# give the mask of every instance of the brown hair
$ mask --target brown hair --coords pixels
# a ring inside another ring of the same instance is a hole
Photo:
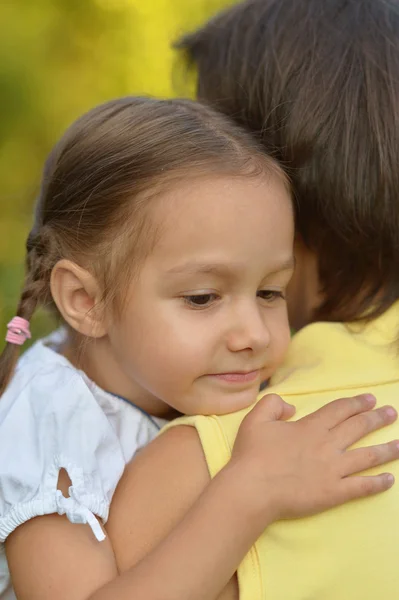
[[[326,300],[314,316],[318,320],[348,321],[379,316],[399,297],[399,3],[391,0],[249,0],[222,13],[196,32],[181,39],[177,45],[184,53],[188,64],[198,68],[198,95],[254,133],[268,151],[272,151],[287,169],[291,177],[297,204],[297,229],[308,246],[318,255],[320,281]]]
[[[68,258],[91,269],[102,285],[105,300],[110,300],[111,290],[121,289],[121,278],[131,277],[132,271],[148,248],[152,235],[147,216],[149,200],[155,193],[180,177],[214,173],[249,176],[267,172],[276,174],[286,183],[285,175],[273,160],[265,156],[250,135],[242,130],[225,117],[209,108],[188,100],[158,100],[149,98],[129,97],[109,102],[90,111],[74,123],[55,147],[46,162],[40,196],[36,207],[34,224],[27,241],[26,275],[16,314],[29,321],[39,304],[57,310],[51,298],[50,278],[53,267],[62,258]],[[4,390],[12,374],[18,355],[18,346],[8,343],[0,358],[0,393]]]

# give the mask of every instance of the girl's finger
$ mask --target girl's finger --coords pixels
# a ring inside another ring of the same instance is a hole
[[[261,398],[254,408],[252,412],[255,413],[256,418],[260,418],[266,421],[281,420],[285,420],[291,417],[295,414],[296,407],[284,401],[281,397],[276,394],[267,394]]]
[[[342,474],[344,477],[358,473],[373,467],[379,466],[399,458],[399,441],[397,440],[391,442],[364,448],[358,448],[345,453],[342,457],[343,461],[343,470]]]
[[[342,482],[343,485],[340,492],[340,497],[336,504],[340,504],[348,501],[373,495],[383,492],[391,488],[395,481],[393,475],[389,473],[384,473],[374,476],[354,476],[345,478]]]
[[[353,397],[337,399],[327,404],[313,413],[305,417],[300,421],[311,421],[316,420],[328,429],[332,429],[353,416],[371,409],[375,406],[376,400],[374,396],[370,394],[364,394]]]
[[[398,417],[396,410],[390,406],[385,406],[377,409],[361,413],[350,418],[336,426],[331,432],[337,442],[340,449],[345,449],[354,444],[368,434],[394,422]]]

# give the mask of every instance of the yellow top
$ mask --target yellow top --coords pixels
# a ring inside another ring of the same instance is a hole
[[[396,483],[391,490],[375,497],[355,501],[322,514],[294,521],[281,521],[270,526],[252,548],[240,566],[238,572],[240,600],[381,600],[399,598],[399,462],[394,462],[389,467],[396,477]],[[330,323],[317,323],[309,325],[294,336],[286,362],[274,376],[268,391],[277,393],[297,407],[296,419],[315,410],[331,400],[364,392],[375,393],[379,405],[392,404],[399,410],[399,343],[395,342],[399,331],[399,302],[390,309],[371,324],[364,327]],[[187,417],[175,421],[172,425],[187,424],[197,428],[211,476],[215,475],[229,459],[239,425],[248,410],[228,415]],[[399,421],[387,428],[371,434],[361,445],[375,444],[399,437]]]

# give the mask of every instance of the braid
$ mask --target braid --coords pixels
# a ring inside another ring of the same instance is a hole
[[[15,316],[17,316],[30,321],[37,308],[51,302],[50,279],[52,269],[58,259],[59,254],[54,238],[49,227],[43,226],[37,234],[33,231],[29,234],[26,245],[27,249],[26,262],[26,276]],[[4,392],[13,374],[19,355],[20,347],[11,343],[7,343],[0,357],[0,395]]]
[[[50,278],[52,269],[57,261],[58,257],[58,252],[54,243],[54,237],[49,227],[43,226],[37,234],[30,234],[26,245],[28,250],[26,258],[26,275],[24,284],[17,310],[17,315],[29,321],[32,317],[36,309],[40,305],[45,305],[51,300],[50,287]]]

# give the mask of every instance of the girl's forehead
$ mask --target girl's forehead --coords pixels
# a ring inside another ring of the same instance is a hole
[[[180,182],[164,193],[160,194],[154,207],[154,216],[156,221],[173,226],[181,223],[190,229],[197,230],[200,223],[211,227],[216,220],[218,227],[225,223],[231,226],[236,225],[236,216],[240,215],[248,221],[255,215],[262,215],[266,220],[273,217],[278,213],[282,218],[287,214],[292,216],[292,202],[288,191],[283,180],[272,174],[263,174],[255,176],[235,176],[221,175],[189,179]]]
[[[181,258],[191,257],[195,262],[201,257],[213,256],[213,260],[228,254],[235,262],[255,256],[259,253],[274,253],[285,247],[292,248],[293,238],[293,213],[291,199],[284,183],[276,177],[266,175],[257,177],[231,177],[223,176],[191,181],[186,181],[158,198],[153,213],[158,231],[157,240],[152,253],[153,257],[161,261],[180,262]]]

